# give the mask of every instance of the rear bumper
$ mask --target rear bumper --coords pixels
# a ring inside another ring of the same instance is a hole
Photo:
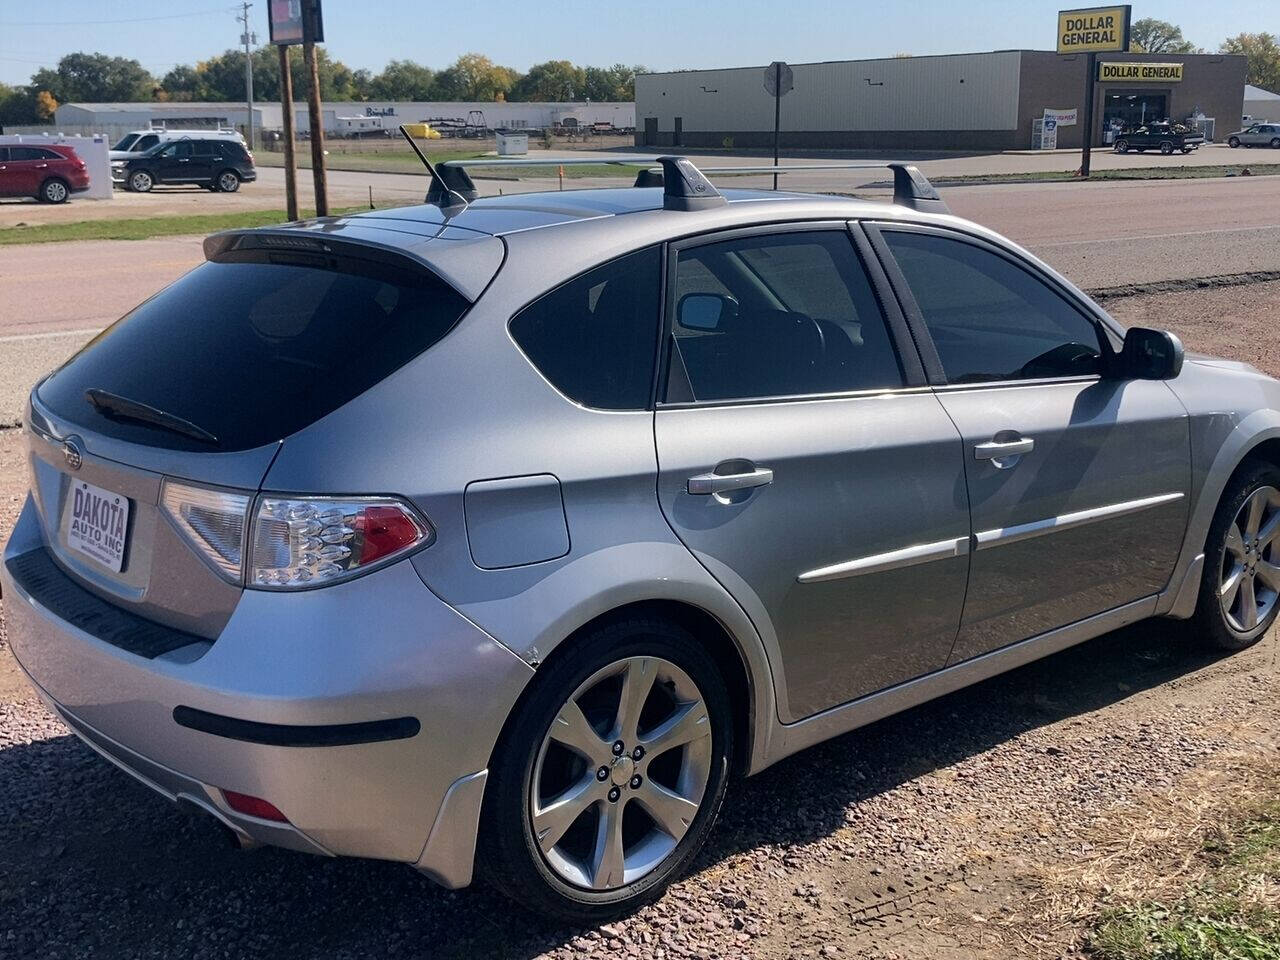
[[[9,561],[43,544],[30,500],[20,517],[0,568],[11,649],[43,698],[92,747],[162,794],[197,804],[247,839],[318,853],[369,857],[413,863],[448,887],[469,883],[485,770],[501,726],[532,672],[526,664],[430,593],[407,561],[340,585],[292,594],[246,591],[219,639],[147,659],[89,635],[41,604],[15,577]],[[288,818],[288,826],[237,814],[224,803],[223,789],[265,798]]]

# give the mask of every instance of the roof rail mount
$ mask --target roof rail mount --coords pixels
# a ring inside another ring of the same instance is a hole
[[[688,158],[676,156],[664,156],[657,159],[663,170],[664,209],[675,211],[694,211],[726,205],[727,201]]]
[[[894,172],[894,203],[921,212],[947,214],[951,212],[930,181],[915,165],[901,162],[891,162],[886,165]]]

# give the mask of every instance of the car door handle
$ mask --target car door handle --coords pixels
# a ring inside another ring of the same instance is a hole
[[[41,163],[36,165],[36,169],[44,169],[48,167],[48,163]]]
[[[974,457],[979,460],[996,460],[1030,453],[1034,448],[1034,438],[1020,438],[1015,440],[1001,441],[991,441],[974,445]]]
[[[187,163],[189,162],[189,158],[179,158],[178,161],[180,163]]]
[[[687,492],[692,495],[712,495],[763,486],[773,482],[774,474],[770,468],[759,467],[747,472],[728,474],[707,473],[687,478]]]

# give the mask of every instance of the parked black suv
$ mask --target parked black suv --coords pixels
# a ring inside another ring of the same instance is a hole
[[[236,192],[241,182],[256,181],[256,170],[252,155],[244,145],[231,140],[188,138],[159,144],[134,158],[112,163],[112,181],[136,192],[148,192],[157,184],[199,184],[213,191]]]

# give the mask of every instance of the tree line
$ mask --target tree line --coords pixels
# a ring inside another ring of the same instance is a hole
[[[646,68],[618,63],[608,67],[580,66],[564,59],[538,63],[525,72],[497,64],[479,53],[467,53],[439,71],[410,60],[391,60],[381,72],[352,68],[316,49],[322,100],[331,101],[395,100],[440,101],[633,101],[635,75]],[[0,84],[0,123],[32,124],[52,121],[57,105],[70,102],[207,101],[238,101],[244,98],[245,51],[232,49],[194,65],[178,65],[159,78],[150,73],[136,60],[97,53],[76,52],[62,57],[56,67],[37,70],[27,84],[13,87]],[[280,100],[279,57],[274,47],[261,47],[252,52],[255,99],[266,101]],[[302,54],[298,46],[288,48],[296,98],[304,96]]]
[[[478,53],[467,53],[439,71],[410,60],[391,60],[381,72],[351,68],[317,48],[318,69],[322,98],[327,101],[391,100],[454,101],[633,101],[635,76],[646,68],[621,64],[606,67],[580,66],[566,60],[554,60],[534,65],[526,72],[503,66]],[[81,52],[65,55],[55,68],[43,68],[33,74],[28,84],[11,87],[0,83],[0,123],[29,124],[50,122],[60,102],[206,101],[236,101],[244,98],[245,52],[233,49],[193,65],[178,65],[158,79],[133,59]],[[1264,33],[1241,33],[1221,43],[1219,52],[1246,56],[1248,83],[1280,93],[1280,35]],[[1132,25],[1133,50],[1155,54],[1207,52],[1185,38],[1179,26],[1153,18],[1142,18]],[[278,101],[280,86],[278,55],[273,47],[262,47],[252,52],[255,96],[262,101]],[[289,48],[296,96],[303,97],[301,51],[297,46]]]

